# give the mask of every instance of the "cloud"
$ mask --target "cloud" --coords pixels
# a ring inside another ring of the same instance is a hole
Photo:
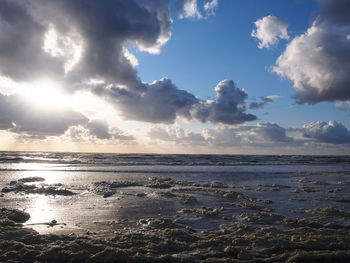
[[[89,135],[101,140],[134,140],[134,137],[130,135],[127,135],[123,132],[117,128],[113,128],[111,129],[106,121],[102,120],[90,120],[85,126],[85,128],[89,131]]]
[[[258,109],[262,108],[268,103],[274,102],[273,101],[273,100],[278,98],[281,96],[276,95],[273,95],[269,96],[261,96],[259,99],[259,101],[251,102],[249,105],[249,109]]]
[[[286,133],[286,129],[282,127],[275,123],[271,123],[267,122],[268,123],[259,123],[255,126],[257,127],[252,127],[248,132],[248,137],[250,141],[257,142],[259,141],[264,142],[292,142],[293,140],[292,138],[287,136]]]
[[[300,103],[317,103],[323,101],[346,101],[350,99],[350,74],[350,37],[349,3],[345,0],[334,1],[328,0],[320,0],[321,10],[310,28],[303,34],[294,38],[288,45],[283,54],[279,57],[273,70],[275,72],[281,76],[291,80],[296,91],[295,99]]]
[[[100,89],[97,85],[93,91],[99,96],[103,96],[118,109],[125,119],[144,121],[154,123],[173,123],[178,117],[186,119],[189,121],[195,121],[203,123],[207,122],[229,124],[239,124],[248,121],[252,121],[258,118],[254,115],[245,113],[249,106],[245,101],[249,96],[244,90],[237,88],[232,80],[225,80],[220,82],[215,88],[216,96],[216,100],[200,100],[187,91],[178,89],[169,78],[165,78],[146,85],[145,91],[141,93],[131,91],[116,87],[110,87],[109,90]]]
[[[275,123],[266,123],[259,123],[255,125],[242,125],[231,127],[221,125],[211,129],[206,129],[201,133],[205,139],[205,144],[212,150],[216,150],[220,149],[219,152],[253,153],[270,154],[337,154],[349,154],[349,146],[350,141],[349,132],[342,124],[333,122],[325,123],[327,122],[310,123],[298,128],[291,129],[282,127]]]
[[[109,132],[109,126],[107,122],[103,120],[92,120],[88,123],[87,123],[86,127],[90,132],[91,135],[93,135],[99,139],[109,139],[111,138],[111,134]]]
[[[76,88],[82,83],[92,79],[100,79],[106,83],[122,85],[131,90],[143,90],[144,86],[133,66],[134,62],[125,50],[128,45],[134,45],[142,50],[157,53],[170,37],[171,33],[171,20],[169,12],[169,2],[165,0],[144,1],[128,0],[130,1],[116,0],[112,1],[80,0],[73,1],[67,0],[58,1],[50,0],[30,0],[26,1],[14,0],[1,0],[0,21],[0,73],[4,76],[19,81],[33,81],[44,77],[58,80]]]
[[[336,108],[344,111],[350,111],[350,101],[346,101],[342,102],[336,102]]]
[[[99,95],[104,97],[115,106],[116,109],[120,111],[123,117],[127,119],[156,123],[173,123],[178,116],[185,116],[189,117],[189,110],[193,104],[197,103],[198,99],[193,95],[184,90],[180,90],[173,84],[171,80],[167,78],[162,79],[149,84],[145,84],[146,89],[142,93],[130,91],[122,88],[112,87],[108,90],[102,90],[97,87],[94,92]]]
[[[108,139],[104,137],[98,137],[98,134],[92,130],[88,127],[80,125],[75,126],[71,126],[62,136],[49,138],[53,141],[61,140],[60,141],[66,143],[86,144],[90,146],[96,147],[106,145],[110,146],[115,145],[135,145],[136,143],[135,138],[116,128],[110,129],[109,128]]]
[[[215,88],[216,100],[201,100],[190,93],[175,86],[168,77],[151,83],[142,82],[135,67],[138,63],[137,58],[129,52],[128,46],[153,53],[160,52],[161,48],[171,36],[171,20],[169,8],[170,2],[166,0],[155,0],[151,1],[135,0],[126,1],[122,0],[78,0],[74,1],[66,0],[57,1],[51,0],[0,0],[2,6],[0,13],[0,76],[18,84],[39,82],[44,78],[53,83],[57,83],[68,92],[72,93],[78,90],[84,90],[99,96],[113,105],[125,119],[156,123],[174,123],[178,117],[195,122],[207,122],[234,125],[258,119],[254,114],[245,113],[250,106],[246,102],[248,95],[245,91],[236,87],[232,80],[221,81]],[[106,122],[88,119],[81,114],[67,107],[54,111],[41,112],[32,110],[25,112],[23,105],[30,107],[30,103],[22,103],[17,95],[6,97],[0,96],[4,102],[1,106],[0,128],[29,135],[36,133],[43,136],[60,135],[73,126],[80,126],[92,136],[102,140],[116,138],[131,139],[117,130],[112,131]],[[203,3],[203,16],[199,11],[197,1],[182,1],[178,2],[187,15],[202,18],[213,13],[218,4],[218,0],[210,0]],[[266,99],[255,107],[261,107],[268,101]]]
[[[338,1],[330,0],[318,0],[321,6],[320,14],[321,15],[317,18],[323,21],[327,20],[332,23],[334,23],[342,26],[347,24],[350,23],[350,16],[349,18],[350,9],[349,2],[346,0],[336,0]]]
[[[43,38],[47,29],[42,23],[36,19],[30,11],[32,10],[29,1],[1,0],[0,19],[0,73],[17,81],[35,80],[43,76],[52,77],[62,76],[64,73],[63,59],[59,57],[53,57],[49,54],[43,51],[42,46]]]
[[[82,124],[83,125],[87,122],[87,118],[68,107],[64,107],[48,111],[47,110],[37,109],[27,101],[19,96],[15,95],[7,96],[0,94],[0,129],[22,134],[44,136],[57,136],[63,134],[70,126]]]
[[[231,80],[226,80],[219,82],[215,88],[216,96],[216,100],[212,101],[202,101],[193,105],[190,112],[192,118],[203,123],[206,122],[218,123],[227,124],[240,124],[247,121],[252,121],[258,119],[254,114],[245,113],[247,106],[245,101],[248,97],[248,94],[243,90],[236,87],[235,83]]]
[[[201,134],[193,132],[186,131],[183,129],[179,127],[170,127],[164,128],[156,126],[157,127],[153,127],[148,131],[147,136],[152,139],[157,141],[170,142],[177,144],[186,145],[205,145],[206,143],[205,139]]]
[[[221,147],[225,148],[249,146],[256,147],[262,146],[289,145],[294,144],[294,139],[286,135],[286,129],[274,123],[259,123],[255,125],[240,125],[233,127],[222,125],[216,126],[218,127],[205,129],[200,133],[190,132],[178,127],[168,127],[166,128],[157,126],[150,129],[147,136],[156,141],[171,142],[180,145],[188,145],[197,146],[199,145],[213,147]]]
[[[323,121],[319,121],[313,123],[307,124],[298,129],[301,133],[304,138],[310,139],[318,142],[336,144],[350,144],[350,131],[342,124],[335,121],[329,121],[328,123]]]
[[[350,131],[343,125],[335,121],[324,122],[323,120],[318,122],[309,123],[297,128],[285,128],[275,123],[265,122],[249,125],[244,124],[235,126],[219,125],[213,128],[206,128],[199,132],[187,131],[180,127],[176,126],[156,126],[151,128],[147,134],[152,143],[159,143],[171,145],[181,145],[185,147],[194,147],[199,146],[203,149],[208,149],[212,151],[219,151],[244,152],[278,153],[285,154],[286,149],[289,153],[306,154],[334,153],[339,154],[349,152],[347,147],[350,143]]]
[[[198,7],[197,0],[179,0],[177,4],[178,5],[178,9],[179,17],[183,19],[184,18],[193,18],[200,19],[202,18],[202,14],[200,12]]]
[[[139,65],[139,62],[135,55],[131,53],[130,52],[127,48],[124,47],[123,50],[124,55],[129,61],[132,66],[135,67]]]
[[[240,146],[262,146],[276,144],[288,144],[293,143],[293,138],[286,136],[286,129],[274,123],[259,123],[255,125],[242,125],[235,127],[220,126],[214,129],[206,129],[204,132],[208,142],[215,146],[227,147]]]
[[[209,15],[213,15],[215,14],[215,10],[217,7],[219,3],[219,0],[213,0],[206,2],[204,5],[204,9],[207,13]]]
[[[112,140],[117,141],[121,141],[129,143],[133,143],[133,142],[136,138],[132,135],[130,135],[126,132],[119,129],[115,127],[111,129],[110,128],[110,132]]]
[[[141,49],[155,53],[160,51],[161,46],[169,39],[170,35],[171,20],[168,11],[168,1],[123,1],[119,0],[113,1],[97,1],[93,0],[83,1],[73,1],[66,0],[62,1],[42,1],[38,9],[57,18],[53,21],[45,16],[49,23],[54,23],[58,32],[64,35],[70,36],[72,27],[83,39],[83,53],[81,59],[67,76],[68,79],[80,82],[91,78],[104,80],[107,84],[109,83],[123,85],[130,90],[144,90],[144,85],[139,78],[130,58],[125,52],[125,47],[129,42],[134,44]],[[61,25],[62,21],[69,21],[69,24]]]
[[[252,30],[251,36],[255,38],[259,41],[259,43],[258,47],[261,48],[269,48],[274,45],[278,43],[279,39],[287,39],[289,38],[288,31],[288,24],[277,17],[275,16],[270,15],[260,19],[255,22],[256,29]]]
[[[209,17],[207,16],[215,15],[215,11],[219,3],[219,0],[213,0],[207,1],[204,3],[202,11],[200,9],[198,4],[198,0],[178,0],[177,5],[178,16],[182,19],[188,18],[201,19]]]
[[[141,81],[135,68],[138,60],[127,50],[130,45],[151,52],[158,52],[171,35],[171,20],[169,12],[169,1],[161,0],[148,1],[136,0],[125,1],[119,0],[110,1],[82,0],[71,1],[37,0],[20,1],[16,0],[2,0],[5,8],[0,11],[0,25],[2,29],[0,55],[0,72],[4,77],[14,81],[35,82],[41,76],[61,84],[71,91],[84,90],[100,96],[113,105],[127,119],[155,123],[173,123],[178,117],[193,121],[232,124],[238,124],[247,121],[256,120],[256,116],[246,113],[248,106],[245,102],[248,96],[246,92],[235,87],[233,81],[221,81],[215,89],[218,98],[214,101],[200,100],[187,91],[179,89],[167,77],[149,84]],[[91,131],[95,132],[98,137],[108,137],[108,133],[102,134],[106,128],[100,123],[89,123]],[[179,1],[180,6],[184,7],[192,15],[197,13],[197,1]],[[204,7],[207,12],[213,12],[219,1],[206,1]],[[18,17],[23,17],[23,23],[19,23]]]

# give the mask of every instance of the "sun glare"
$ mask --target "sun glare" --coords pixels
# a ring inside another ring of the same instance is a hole
[[[48,110],[53,109],[58,109],[62,107],[70,105],[70,96],[66,95],[61,92],[59,86],[55,82],[48,80],[41,80],[29,85],[23,89],[21,93],[25,98],[27,100],[35,107]]]

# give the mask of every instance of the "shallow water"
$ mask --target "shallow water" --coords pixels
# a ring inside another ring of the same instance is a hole
[[[221,224],[239,221],[244,213],[253,213],[260,209],[234,204],[239,202],[263,206],[268,210],[290,217],[309,217],[325,221],[329,220],[344,224],[349,223],[347,218],[324,218],[317,215],[310,215],[296,210],[323,207],[333,207],[350,212],[350,203],[345,201],[350,199],[350,156],[267,156],[191,155],[151,155],[83,154],[3,152],[0,155],[0,188],[9,187],[9,182],[29,177],[42,177],[45,181],[29,183],[41,188],[50,186],[71,191],[77,194],[70,196],[30,193],[23,191],[12,191],[4,194],[0,199],[0,207],[21,209],[31,214],[31,219],[25,224],[41,233],[84,233],[88,231],[102,235],[111,233],[111,229],[122,229],[126,227],[138,227],[140,218],[170,217],[181,223],[200,231],[217,230]],[[125,181],[134,182],[133,186],[99,189],[102,193],[97,193],[94,184],[103,181],[108,183]],[[215,216],[207,216],[193,212],[184,214],[183,209],[193,209],[205,207],[218,211]],[[247,196],[249,198],[225,198],[222,193],[209,192],[216,189],[223,191],[233,191]],[[153,180],[160,181],[166,178],[172,179],[167,187],[157,186],[149,187],[148,184]],[[183,203],[176,195],[187,195],[197,201],[192,203]],[[52,227],[44,224],[53,220],[63,224]],[[174,195],[169,198],[158,192],[169,192]],[[103,197],[104,191],[110,191],[111,196]],[[267,204],[262,203],[259,199],[272,201]]]

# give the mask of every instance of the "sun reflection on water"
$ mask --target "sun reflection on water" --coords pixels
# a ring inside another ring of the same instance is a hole
[[[51,168],[52,170],[52,164],[42,163],[16,163],[12,165],[16,168],[20,170],[30,170],[34,171],[49,170]]]
[[[40,195],[34,195],[31,197],[32,201],[30,205],[27,210],[31,217],[30,218],[28,222],[27,220],[27,224],[31,224],[44,223],[50,222],[57,217],[58,214],[51,199],[52,199],[52,197]]]
[[[40,177],[44,179],[43,181],[39,181],[35,182],[36,185],[45,184],[56,184],[58,183],[67,184],[68,181],[72,182],[72,178],[70,174],[66,172],[60,171],[50,170],[40,169],[34,170],[36,169],[30,170],[26,170],[18,171],[16,175],[16,178],[12,178],[10,179],[15,179],[17,180],[21,178],[34,177]]]

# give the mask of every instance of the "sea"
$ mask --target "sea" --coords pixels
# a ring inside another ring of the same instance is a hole
[[[0,170],[2,173],[6,172],[45,171],[57,171],[66,172],[66,171],[79,173],[84,172],[104,173],[133,172],[156,173],[171,173],[186,172],[190,173],[203,172],[215,173],[256,172],[285,172],[326,170],[327,171],[348,171],[350,166],[350,156],[298,155],[226,155],[166,154],[122,154],[100,153],[78,153],[34,152],[0,152]]]
[[[287,216],[301,216],[294,212],[298,209],[308,209],[318,207],[336,207],[350,212],[349,203],[336,201],[343,200],[350,200],[350,156],[272,155],[238,155],[166,154],[125,154],[91,153],[23,152],[0,152],[0,188],[2,192],[0,199],[0,207],[20,209],[30,213],[31,217],[27,225],[42,233],[101,232],[110,233],[110,227],[117,228],[136,227],[143,218],[170,217],[197,230],[215,230],[228,218],[239,219],[245,211],[242,207],[233,206],[232,201],[224,197],[228,191],[235,191],[249,197],[249,202],[256,200],[266,200],[270,209]],[[24,184],[33,185],[38,188],[62,189],[74,192],[71,196],[61,195],[49,192],[29,192],[20,187],[13,188]],[[203,207],[220,212],[220,216],[215,218],[200,217],[194,213],[183,213],[184,209],[193,209]],[[44,224],[53,220],[63,224],[58,227],[49,227]],[[42,179],[23,183],[22,179],[34,177]],[[196,202],[188,204],[182,198],[190,196]]]

